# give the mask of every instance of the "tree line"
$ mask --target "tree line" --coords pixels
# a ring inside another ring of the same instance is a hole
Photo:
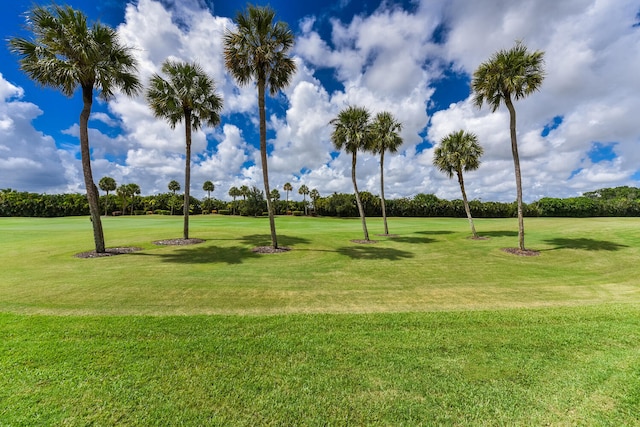
[[[558,198],[546,197],[528,204],[523,203],[523,212],[525,217],[640,217],[640,188],[623,186],[586,192],[580,197]],[[42,194],[3,189],[0,193],[0,217],[53,217],[89,215],[89,204],[85,194]],[[301,201],[284,200],[272,198],[274,213],[278,215],[294,214],[301,215],[308,214],[339,217],[358,217],[359,213],[354,193],[336,193],[322,198],[317,191],[312,199]],[[393,217],[466,217],[466,210],[462,199],[451,200],[441,199],[432,194],[418,194],[414,196],[385,200],[387,215]],[[266,200],[261,189],[253,187],[233,201],[207,197],[200,200],[191,195],[188,208],[191,214],[206,214],[214,211],[220,214],[252,216],[261,216],[267,214]],[[125,215],[166,214],[182,214],[182,197],[171,192],[146,196],[134,195],[126,204],[127,210],[122,210],[122,201],[117,194],[102,195],[99,199],[103,210],[111,206],[119,214]],[[472,200],[467,203],[472,214],[475,218],[502,218],[517,217],[517,202],[510,203]],[[359,193],[365,216],[382,217],[382,202],[378,195],[363,191]]]

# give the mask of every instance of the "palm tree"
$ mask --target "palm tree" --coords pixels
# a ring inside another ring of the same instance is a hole
[[[395,120],[391,113],[385,111],[377,114],[371,126],[373,150],[372,151],[380,154],[380,166],[381,204],[384,227],[384,234],[388,236],[389,232],[387,222],[385,201],[384,194],[384,158],[385,152],[396,153],[399,147],[404,142],[398,133],[402,130],[402,124]]]
[[[30,12],[27,21],[28,28],[32,31],[35,39],[13,38],[9,40],[10,50],[21,57],[19,61],[20,67],[28,76],[39,84],[60,90],[64,95],[71,97],[77,88],[81,87],[83,104],[79,120],[81,158],[83,173],[93,228],[96,253],[105,253],[104,235],[100,215],[98,190],[93,180],[88,132],[88,122],[92,108],[94,89],[100,91],[100,97],[106,100],[112,98],[117,88],[130,97],[136,94],[141,88],[136,72],[136,63],[130,48],[120,44],[116,31],[109,27],[96,22],[89,28],[85,14],[66,6],[51,6],[34,6]]]
[[[351,106],[342,110],[335,119],[331,120],[330,124],[334,126],[334,130],[331,135],[331,139],[336,149],[341,150],[343,147],[347,153],[352,153],[352,179],[357,204],[362,223],[365,241],[369,241],[369,238],[364,211],[359,193],[357,188],[356,175],[357,151],[361,150],[365,151],[371,148],[371,136],[369,120],[371,115],[368,110],[362,107]]]
[[[275,188],[271,190],[270,197],[272,201],[274,204],[274,208],[275,214],[278,214],[278,202],[281,196],[280,197],[280,192]]]
[[[243,198],[243,201],[246,201],[247,196],[249,195],[251,190],[249,188],[247,185],[244,185],[240,187],[240,194]]]
[[[293,189],[292,185],[288,182],[284,184],[283,188],[286,193],[286,205],[287,213],[290,209],[288,201],[288,196],[290,191],[293,191]]]
[[[208,199],[210,199],[210,195],[215,189],[215,185],[212,183],[213,182],[208,180],[204,182],[203,186],[203,190],[208,192]]]
[[[315,214],[316,208],[316,203],[319,198],[320,198],[320,194],[318,190],[314,188],[314,189],[311,190],[309,194],[313,204],[313,209]]]
[[[543,69],[544,61],[544,52],[540,51],[530,52],[522,42],[517,41],[514,47],[508,50],[501,50],[494,54],[488,61],[481,64],[474,73],[471,84],[474,95],[474,103],[480,108],[486,102],[494,113],[503,102],[510,113],[510,131],[512,154],[514,162],[517,194],[517,203],[519,230],[519,249],[524,252],[524,229],[521,174],[517,143],[516,126],[516,112],[512,101],[521,99],[538,90],[542,83],[545,74]]]
[[[448,135],[441,140],[440,146],[435,149],[433,163],[440,171],[446,173],[450,179],[456,172],[461,191],[464,205],[471,229],[473,238],[478,238],[474,225],[469,206],[464,184],[463,175],[463,171],[472,171],[478,169],[480,162],[479,158],[483,155],[483,149],[478,142],[478,137],[474,134],[459,130]]]
[[[169,77],[166,79],[157,74],[153,75],[146,96],[148,102],[155,116],[168,120],[171,128],[175,129],[176,123],[185,121],[185,138],[186,144],[184,205],[183,206],[184,224],[183,235],[184,239],[189,239],[190,172],[191,148],[191,132],[199,130],[203,125],[216,126],[220,123],[219,113],[222,109],[223,103],[222,99],[215,91],[215,83],[204,71],[201,66],[195,63],[188,63],[170,60],[163,62],[162,72]]]
[[[305,213],[306,216],[307,214],[307,208],[306,199],[306,195],[308,195],[310,191],[308,187],[307,186],[303,184],[299,189],[297,193],[303,195],[303,202]]]
[[[127,189],[127,194],[131,199],[131,215],[135,214],[134,213],[134,203],[136,199],[136,196],[141,194],[141,190],[138,184],[132,183],[126,185]]]
[[[173,196],[175,199],[176,191],[180,190],[181,188],[179,183],[175,180],[171,180],[168,185],[168,189],[173,192]],[[173,215],[173,213],[174,203],[171,203],[171,215]]]
[[[236,197],[238,197],[242,195],[241,190],[234,186],[232,186],[229,190],[228,194],[233,198],[233,214],[235,214]]]
[[[268,7],[248,6],[246,11],[238,13],[236,19],[237,27],[235,31],[227,31],[224,36],[224,46],[225,65],[240,85],[246,85],[255,79],[258,89],[258,96],[260,131],[260,148],[265,194],[270,195],[268,176],[266,130],[265,93],[268,85],[270,95],[275,95],[282,89],[287,86],[296,70],[296,63],[287,55],[294,43],[294,35],[283,21],[274,22],[275,11]],[[274,249],[278,249],[274,216],[271,200],[267,196],[267,208],[269,215],[272,245]]]
[[[99,182],[99,188],[106,192],[105,205],[105,217],[107,214],[109,200],[108,196],[110,191],[115,191],[117,187],[116,181],[111,177],[106,176],[101,178]]]

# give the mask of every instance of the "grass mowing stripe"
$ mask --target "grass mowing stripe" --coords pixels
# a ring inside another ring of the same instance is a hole
[[[640,414],[640,305],[604,305],[591,307],[475,312],[337,315],[136,317],[61,317],[0,314],[0,401],[0,425],[25,425],[36,421],[41,425],[114,424],[137,425],[326,425],[331,424],[436,425],[638,425]]]

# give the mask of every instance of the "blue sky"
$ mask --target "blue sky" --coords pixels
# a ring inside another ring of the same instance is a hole
[[[448,200],[460,197],[456,180],[451,180],[431,166],[434,146],[448,133],[461,129],[476,133],[485,150],[480,168],[464,177],[471,199],[509,201],[516,199],[506,110],[477,109],[471,102],[469,84],[471,73],[496,50],[512,46],[515,40],[522,40],[533,50],[545,51],[546,78],[539,92],[517,103],[519,142],[525,200],[573,196],[600,188],[622,185],[640,186],[640,125],[636,117],[640,107],[640,6],[632,0],[540,0],[482,0],[344,1],[306,2],[274,1],[268,2],[297,35],[293,55],[299,67],[291,85],[268,103],[270,186],[280,190],[287,181],[297,190],[302,183],[324,194],[353,191],[350,176],[350,156],[332,150],[329,121],[348,105],[364,105],[374,113],[387,109],[403,124],[403,145],[397,154],[385,156],[385,196],[410,197],[418,193],[433,193]],[[257,132],[257,98],[254,86],[238,88],[222,65],[222,36],[246,2],[206,0],[68,0],[68,4],[117,29],[122,42],[134,48],[143,85],[167,57],[199,62],[214,80],[225,104],[220,127],[194,133],[191,194],[203,198],[202,183],[209,179],[217,186],[212,196],[227,199],[230,186],[262,185]],[[0,30],[4,43],[0,51],[0,188],[47,193],[84,192],[79,156],[78,123],[81,101],[77,95],[69,100],[52,89],[37,87],[19,70],[17,58],[7,50],[6,39],[24,33],[24,13],[33,5],[32,0],[15,0],[3,3]],[[95,180],[111,175],[119,184],[138,183],[144,195],[167,191],[168,181],[184,179],[184,132],[152,117],[143,97],[129,98],[119,95],[110,102],[96,101],[89,125]],[[379,194],[379,163],[375,155],[358,155],[358,188]]]

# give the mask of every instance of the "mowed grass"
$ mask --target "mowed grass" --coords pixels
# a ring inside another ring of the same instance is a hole
[[[640,219],[526,219],[527,247],[541,251],[538,257],[516,257],[500,249],[517,245],[516,220],[477,220],[477,230],[489,240],[470,241],[467,221],[458,219],[389,219],[393,237],[374,236],[383,229],[379,219],[369,219],[370,233],[379,243],[364,245],[349,242],[362,237],[359,220],[291,217],[277,219],[280,244],[293,249],[284,254],[258,255],[251,248],[270,244],[266,219],[212,216],[192,217],[191,236],[207,240],[202,244],[182,247],[155,246],[153,240],[181,237],[181,218],[157,217],[104,218],[107,246],[141,246],[140,253],[84,260],[73,255],[93,248],[88,218],[36,219],[0,218],[0,425],[9,425],[497,425],[640,425]]]
[[[104,218],[107,247],[136,246],[144,249],[133,254],[94,259],[74,258],[74,254],[94,248],[88,218],[34,219],[0,218],[0,259],[4,260],[0,285],[0,311],[19,313],[103,315],[142,315],[245,314],[392,312],[484,309],[639,302],[640,218],[553,219],[527,219],[527,248],[540,250],[540,257],[519,257],[503,252],[501,248],[517,246],[516,219],[476,220],[478,231],[489,240],[470,240],[466,219],[390,219],[390,229],[397,237],[375,236],[383,229],[379,218],[369,219],[370,234],[379,243],[364,245],[349,241],[363,237],[358,219],[283,217],[276,219],[280,245],[292,248],[287,254],[253,254],[252,247],[270,244],[268,219],[218,216],[193,216],[190,236],[207,240],[199,245],[162,247],[151,242],[181,236],[181,218],[157,216]]]

